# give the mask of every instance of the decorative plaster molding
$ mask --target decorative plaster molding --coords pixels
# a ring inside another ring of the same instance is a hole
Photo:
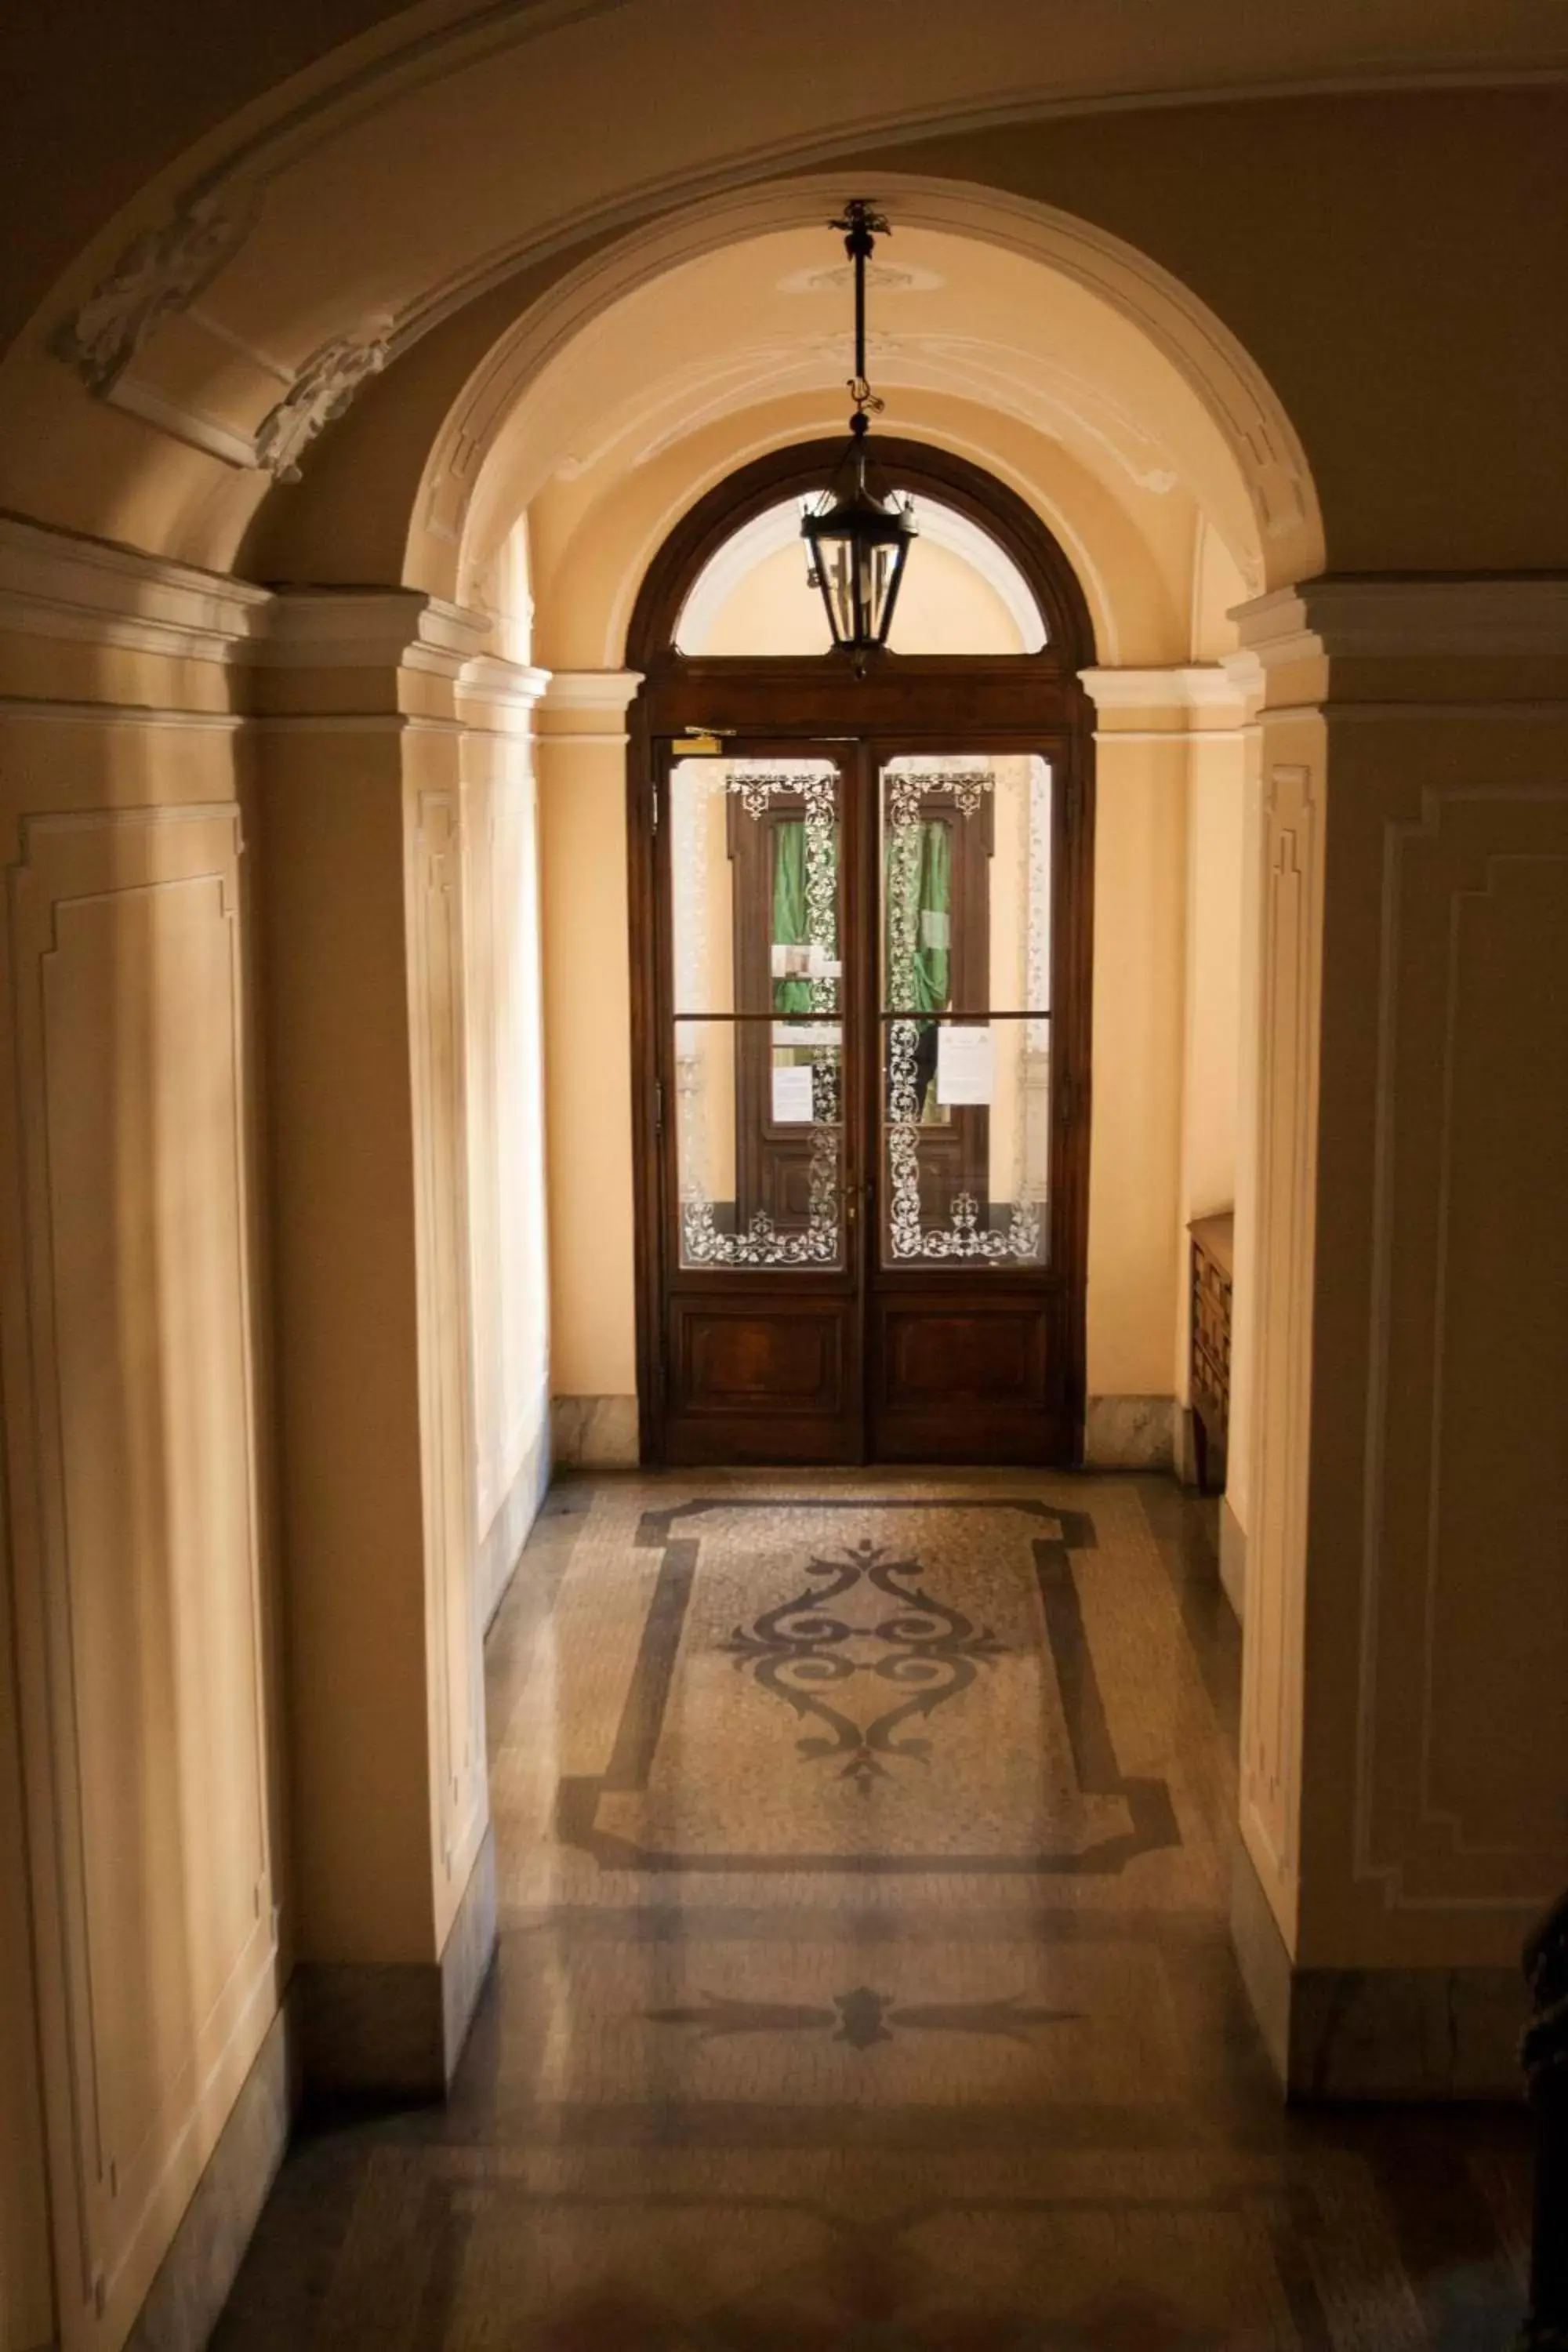
[[[575,671],[559,670],[552,672],[542,701],[547,710],[590,710],[623,713],[630,705],[644,679],[641,673],[627,669]]]
[[[58,700],[0,697],[0,723],[8,720],[33,722],[90,724],[234,734],[250,723],[240,712],[205,711],[108,701]]]
[[[254,443],[248,436],[200,410],[179,404],[152,387],[127,375],[121,378],[105,395],[110,404],[143,421],[172,438],[181,441],[240,470],[254,470],[258,465]]]
[[[1513,575],[1400,580],[1326,576],[1272,592],[1232,608],[1244,651],[1252,655],[1264,669],[1312,658],[1433,658],[1562,656],[1568,647],[1568,575]]]
[[[261,186],[230,180],[186,197],[164,226],[139,232],[88,299],[58,332],[56,349],[96,395],[106,396],[164,317],[184,310],[246,241],[259,216],[264,193]]]
[[[247,729],[263,734],[340,734],[361,738],[375,735],[409,735],[420,733],[466,739],[491,734],[494,730],[474,726],[458,719],[397,711],[357,710],[343,712],[260,713],[245,719]]]
[[[1310,1302],[1316,1247],[1316,1165],[1323,879],[1321,784],[1308,765],[1293,762],[1273,764],[1262,785],[1263,864],[1258,976],[1259,1079],[1256,1150],[1258,1384],[1259,1405],[1253,1430],[1248,1475],[1255,1586],[1272,1597],[1245,1651],[1240,1738],[1240,1798],[1244,1837],[1283,1927],[1293,1913],[1298,1893],[1302,1705],[1299,1673],[1305,1605],[1306,1474],[1311,1350]]]
[[[1439,1577],[1448,1318],[1464,1244],[1452,1224],[1454,1139],[1463,1127],[1458,1036],[1463,1002],[1461,909],[1491,899],[1526,867],[1568,869],[1568,785],[1545,781],[1532,785],[1426,784],[1418,815],[1385,818],[1375,1033],[1377,1037],[1357,1727],[1353,1792],[1354,1878],[1380,1886],[1389,1913],[1539,1914],[1550,1901],[1560,1874],[1557,1856],[1541,1848],[1478,1839],[1453,1804],[1439,1803],[1432,1789],[1442,1610]],[[1417,1647],[1400,1640],[1387,1621],[1391,1518],[1396,1520],[1388,1467],[1394,1429],[1417,1414],[1408,1363],[1399,1364],[1398,1251],[1415,1246],[1398,1214],[1397,1171],[1409,1157],[1427,1166],[1439,1215],[1423,1251],[1420,1287],[1431,1318],[1417,1351],[1431,1381],[1426,1408],[1427,1475],[1420,1489],[1426,1507],[1414,1549],[1424,1570]],[[1381,1735],[1380,1696],[1394,1682],[1418,1693],[1419,1735],[1413,1758]],[[1440,962],[1435,971],[1407,944],[1407,918],[1420,912],[1424,850],[1426,890],[1440,906]],[[1419,1088],[1400,1076],[1415,1062],[1436,1073],[1435,1135],[1421,1130]],[[1446,835],[1483,810],[1493,822],[1486,838],[1452,845],[1446,866],[1431,863]],[[1425,992],[1434,980],[1440,1011],[1425,1034],[1417,1029]],[[1390,1836],[1390,1814],[1405,1835]]]
[[[459,694],[495,707],[532,710],[549,690],[552,673],[541,667],[516,663],[491,654],[479,654],[465,662],[458,679]]]
[[[1221,664],[1156,668],[1088,667],[1078,675],[1099,712],[1163,709],[1221,710],[1239,720],[1244,707],[1244,692]]]
[[[1251,650],[1240,650],[1221,656],[1219,664],[1250,715],[1260,700],[1266,685],[1266,675],[1263,664],[1257,653]]]
[[[388,316],[354,333],[335,338],[321,345],[304,363],[289,392],[265,416],[255,436],[255,463],[285,483],[300,480],[302,454],[328,425],[343,414],[362,383],[386,365],[393,323]]]
[[[9,517],[0,517],[0,629],[68,641],[103,644],[183,659],[223,661],[262,626],[272,593],[254,583]]]
[[[1239,724],[1210,726],[1173,725],[1163,728],[1128,728],[1095,729],[1093,740],[1102,751],[1109,747],[1136,744],[1151,744],[1179,748],[1184,752],[1193,747],[1235,743],[1254,731],[1250,726]]]

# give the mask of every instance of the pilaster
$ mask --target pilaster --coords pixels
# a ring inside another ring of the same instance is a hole
[[[1257,1373],[1250,1438],[1247,1637],[1242,1718],[1240,1942],[1289,2086],[1332,2095],[1513,2093],[1520,1937],[1567,1875],[1568,1596],[1562,1575],[1568,1450],[1568,1249],[1561,1213],[1568,1117],[1568,584],[1542,581],[1321,581],[1241,608],[1238,674],[1258,706],[1259,816],[1253,872],[1258,945]]]
[[[445,2086],[493,1942],[474,1506],[462,827],[465,672],[482,658],[483,620],[420,594],[399,591],[279,596],[246,680],[260,747],[272,1222],[278,1328],[282,1534],[289,1648],[301,2026],[308,2086],[411,2093]],[[472,694],[504,698],[512,681],[476,669]]]

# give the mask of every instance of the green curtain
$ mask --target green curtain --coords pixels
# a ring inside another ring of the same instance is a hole
[[[922,822],[919,895],[920,926],[914,958],[914,997],[917,1009],[927,1013],[945,1011],[949,1001],[951,958],[951,831],[943,821]]]
[[[930,1014],[945,1011],[950,997],[952,845],[949,824],[938,820],[921,822],[919,828],[917,912],[909,1006],[893,1008]],[[809,940],[805,890],[805,828],[803,819],[785,819],[773,826],[773,944],[805,944]],[[811,982],[803,976],[773,981],[773,1008],[783,1014],[799,1014],[812,1011]],[[889,837],[889,857],[900,854],[900,844]]]
[[[889,939],[888,1003],[889,1009],[931,1014],[947,1009],[951,979],[951,892],[952,846],[950,827],[942,821],[921,821],[916,843],[905,833],[889,835],[887,855],[889,870],[895,858],[907,859],[915,866],[916,884],[913,937],[910,943],[910,969],[907,992],[895,992],[891,965],[900,942]]]
[[[772,939],[773,945],[805,945],[808,940],[805,891],[805,826],[803,819],[784,819],[773,826],[773,881]],[[773,1008],[783,1014],[799,1014],[812,1010],[811,981],[804,977],[778,979],[773,983]]]

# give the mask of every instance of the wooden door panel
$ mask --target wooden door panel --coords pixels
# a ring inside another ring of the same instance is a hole
[[[677,1300],[674,1309],[677,1361],[680,1369],[679,1392],[684,1404],[698,1411],[730,1402],[763,1408],[775,1403],[835,1412],[843,1402],[843,1311],[835,1301],[825,1307],[728,1304],[717,1309]]]
[[[1046,1381],[1048,1359],[1047,1314],[1039,1304],[978,1311],[968,1304],[942,1307],[885,1299],[881,1303],[884,1394],[890,1408],[937,1401],[1015,1402],[1039,1394]]]
[[[856,1304],[847,1297],[699,1298],[678,1295],[669,1300],[668,1422],[669,1459],[687,1462],[844,1461],[857,1458],[859,1448]]]
[[[882,1296],[874,1300],[871,1342],[872,1446],[877,1458],[968,1463],[1064,1459],[1067,1442],[1057,1301],[1049,1297],[979,1302],[934,1293],[921,1297]]]

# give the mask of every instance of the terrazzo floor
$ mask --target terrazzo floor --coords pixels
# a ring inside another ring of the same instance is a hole
[[[1523,2308],[1529,2167],[1522,2111],[1285,2111],[1268,2076],[1226,1931],[1239,1636],[1217,1580],[1212,1510],[1163,1480],[976,1473],[933,1477],[821,1473],[563,1479],[552,1492],[487,1647],[492,1785],[500,1889],[500,1954],[446,2109],[308,2126],[285,2166],[216,2339],[216,2352],[310,2346],[369,2352],[902,2352],[1500,2351]]]

